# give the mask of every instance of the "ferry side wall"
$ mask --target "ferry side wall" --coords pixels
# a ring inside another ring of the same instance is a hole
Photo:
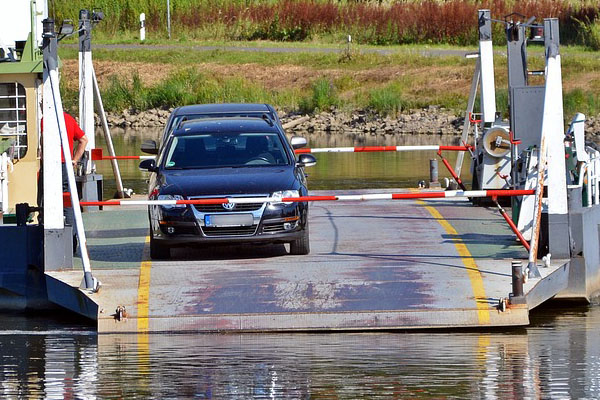
[[[583,254],[585,259],[586,291],[588,298],[597,297],[600,293],[600,205],[592,208],[588,208],[582,215],[583,223]]]
[[[4,225],[0,227],[1,256],[0,261],[0,309],[14,309],[45,308],[48,304],[44,277],[43,260],[43,227],[36,225],[18,226]]]
[[[580,208],[570,212],[570,224],[573,254],[571,261],[569,277],[569,285],[567,289],[557,295],[556,298],[564,299],[583,300],[590,301],[592,298],[600,296],[600,204],[589,208]]]

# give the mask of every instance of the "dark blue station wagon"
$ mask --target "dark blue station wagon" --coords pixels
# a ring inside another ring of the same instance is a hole
[[[275,202],[236,203],[234,199],[262,197],[288,198],[308,195],[304,167],[316,164],[315,157],[309,154],[302,154],[297,161],[293,150],[307,144],[303,138],[292,138],[293,147],[286,137],[280,125],[264,115],[260,118],[229,117],[205,118],[182,121],[162,145],[156,160],[145,160],[140,164],[140,168],[151,172],[149,183],[149,196],[150,200],[221,198],[228,198],[228,203],[209,205],[153,205],[149,207],[151,257],[157,259],[170,258],[170,247],[198,244],[274,243],[290,243],[290,254],[309,254],[308,202]]]

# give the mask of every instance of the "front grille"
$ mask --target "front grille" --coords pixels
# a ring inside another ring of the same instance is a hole
[[[204,213],[234,212],[247,212],[259,210],[262,207],[263,203],[236,203],[234,208],[230,210],[225,209],[221,204],[195,204],[194,206],[197,211]]]
[[[257,225],[252,226],[236,227],[202,227],[204,234],[208,237],[238,236],[249,236],[253,235],[256,231]]]
[[[272,233],[285,231],[284,227],[284,223],[283,222],[281,223],[277,223],[273,224],[263,225],[263,232],[268,233]]]

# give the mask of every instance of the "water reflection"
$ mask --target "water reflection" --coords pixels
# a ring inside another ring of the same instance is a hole
[[[4,330],[9,322],[14,329],[0,331],[0,397],[5,398],[222,398],[473,398],[500,399],[547,398],[599,398],[600,344],[597,339],[600,322],[600,308],[596,307],[566,310],[557,315],[551,309],[532,313],[532,327],[505,332],[367,333],[299,334],[153,335],[93,335],[86,330],[45,328],[42,323],[37,329],[0,318]]]
[[[419,152],[351,153],[317,153],[317,166],[307,169],[309,188],[316,189],[383,188],[416,187],[419,180],[427,180],[429,176],[429,160],[437,157],[434,151]],[[373,146],[443,144],[443,145],[458,144],[458,137],[433,135],[378,135],[362,134],[332,135],[325,133],[305,133],[309,147]],[[157,139],[161,132],[160,128],[131,128],[126,130],[113,128],[112,134],[116,155],[140,155],[140,144],[145,140]],[[146,183],[147,173],[138,170],[139,161],[128,160],[119,162],[124,187],[133,188],[136,193],[146,194],[147,190]],[[110,162],[102,161],[97,163],[97,171],[104,176],[104,197],[112,197],[116,189]],[[96,134],[96,144],[107,152],[102,131],[98,130]],[[469,165],[467,161],[463,170],[463,180],[470,183]],[[456,158],[456,153],[448,151],[445,155],[453,165]],[[450,177],[440,162],[440,177]]]

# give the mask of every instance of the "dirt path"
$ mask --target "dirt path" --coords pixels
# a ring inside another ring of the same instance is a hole
[[[212,51],[216,50],[231,51],[279,53],[342,53],[346,50],[341,46],[336,48],[332,47],[274,47],[252,46],[214,46],[192,45],[164,44],[159,45],[153,44],[95,44],[92,46],[96,49],[114,50],[112,49],[127,50],[154,50],[159,51],[184,49],[187,51]],[[463,56],[470,51],[455,49],[420,49],[413,52],[425,56]],[[402,50],[367,48],[361,48],[361,53],[373,54],[390,55],[399,53]],[[77,48],[76,44],[65,44],[64,47],[71,48]]]

